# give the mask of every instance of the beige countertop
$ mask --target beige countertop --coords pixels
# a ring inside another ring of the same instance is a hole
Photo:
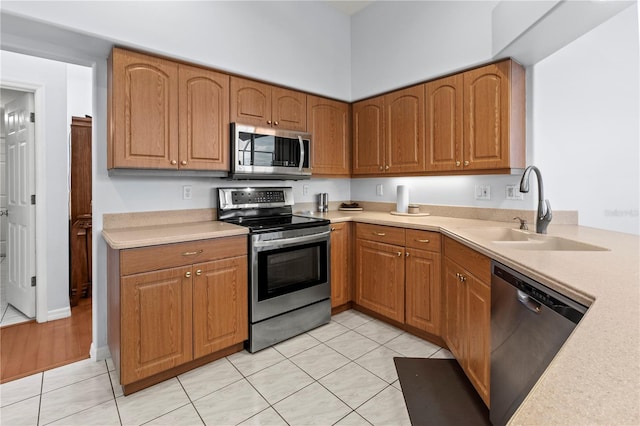
[[[636,236],[574,225],[550,225],[548,231],[550,236],[558,236],[607,248],[607,251],[534,251],[509,248],[478,236],[473,230],[485,227],[516,228],[513,223],[434,216],[413,217],[409,216],[395,216],[385,212],[347,212],[331,211],[325,214],[313,213],[309,215],[329,219],[333,222],[351,221],[418,229],[438,231],[588,306],[588,311],[511,420],[510,424],[615,424],[640,425],[640,238]],[[179,224],[167,224],[103,230],[103,236],[110,246],[117,249],[247,234],[247,228],[210,220]]]
[[[588,306],[588,311],[511,420],[510,424],[544,425],[557,424],[598,424],[639,425],[640,419],[640,238],[632,235],[573,225],[549,225],[548,234],[607,248],[609,251],[534,251],[509,248],[478,237],[472,228],[487,227],[517,228],[513,223],[431,216],[421,217],[396,216],[382,212],[335,212],[323,214],[313,213],[314,217],[325,217],[333,222],[352,221],[410,228],[439,231],[496,260]]]
[[[104,239],[111,248],[118,249],[124,249],[198,240],[243,235],[248,234],[248,228],[222,222],[209,220],[201,222],[178,223],[110,229],[103,229],[102,234]]]

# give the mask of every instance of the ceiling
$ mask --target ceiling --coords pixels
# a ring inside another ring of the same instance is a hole
[[[356,13],[370,5],[374,0],[326,0],[328,4],[343,13],[347,15],[352,15]]]

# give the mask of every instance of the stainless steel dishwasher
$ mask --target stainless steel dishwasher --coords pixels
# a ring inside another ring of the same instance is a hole
[[[497,262],[492,261],[491,300],[491,331],[490,420],[494,426],[505,425],[527,395],[582,317],[586,311],[586,307],[531,279]]]

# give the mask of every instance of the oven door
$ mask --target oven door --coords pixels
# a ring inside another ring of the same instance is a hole
[[[273,233],[252,235],[251,268],[251,322],[254,323],[303,307],[330,297],[330,231],[328,226],[317,227]]]

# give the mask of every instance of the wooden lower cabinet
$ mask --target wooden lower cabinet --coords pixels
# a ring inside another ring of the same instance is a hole
[[[108,339],[110,351],[126,394],[158,382],[189,369],[189,363],[195,363],[209,356],[217,357],[226,356],[221,351],[240,345],[248,337],[247,260],[246,236],[241,236],[122,250],[108,249]]]
[[[444,247],[445,256],[444,265],[444,317],[443,338],[487,406],[490,404],[490,299],[490,259],[446,237]]]
[[[404,247],[360,239],[357,242],[356,257],[357,270],[356,281],[356,304],[372,310],[386,317],[404,324],[404,307],[405,303],[404,288],[405,275],[404,264]]]
[[[351,227],[350,223],[335,223],[331,225],[331,304],[332,308],[344,305],[351,301],[351,260],[352,256],[351,249]]]
[[[405,291],[406,295],[405,312],[405,323],[412,326],[438,336],[442,333],[440,324],[441,310],[440,283],[441,259],[440,254],[423,250],[406,248],[405,277]]]
[[[192,345],[192,289],[191,278],[185,278],[191,267],[180,267],[122,277],[122,322],[125,327],[122,334],[121,383],[128,384],[161,372],[189,361],[193,358]]]

